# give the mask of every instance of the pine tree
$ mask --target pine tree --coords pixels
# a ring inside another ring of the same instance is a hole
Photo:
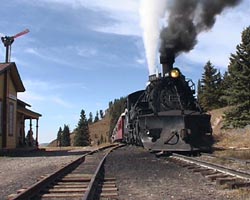
[[[219,98],[219,102],[220,100],[221,107],[224,107],[229,105],[227,99],[228,99],[226,95],[226,94],[230,87],[230,78],[227,71],[224,74],[222,79],[220,88],[221,92],[221,96]]]
[[[89,131],[88,122],[86,118],[85,111],[83,110],[81,110],[80,118],[76,130],[74,141],[74,146],[86,146],[90,145],[90,135]]]
[[[202,78],[200,82],[200,85],[198,89],[198,98],[201,105],[205,110],[209,110],[217,108],[221,107],[220,106],[219,97],[221,92],[220,88],[221,80],[221,76],[219,71],[218,73],[216,68],[214,68],[214,67],[210,61],[208,61],[204,67],[204,73],[202,74]]]
[[[197,99],[199,103],[200,101],[200,99],[202,95],[202,88],[200,79],[198,79],[197,90]]]
[[[103,119],[104,115],[103,110],[101,110],[99,111],[100,115],[100,118]]]
[[[216,104],[215,108],[221,108],[225,106],[226,104],[226,102],[221,98],[224,92],[224,88],[225,90],[224,85],[223,78],[220,72],[221,71],[219,71],[216,76],[216,84],[215,97],[217,98],[216,100]]]
[[[109,103],[109,110],[112,108],[113,104],[113,102],[111,100]]]
[[[91,111],[89,114],[88,123],[91,124],[93,123],[93,115]]]
[[[242,32],[241,39],[241,44],[237,45],[235,54],[231,54],[230,61],[228,68],[228,74],[230,82],[228,90],[225,93],[226,99],[229,105],[234,106],[230,111],[226,113],[225,118],[225,126],[228,127],[230,126],[235,127],[243,127],[250,124],[250,26]]]
[[[64,125],[64,128],[62,132],[62,146],[70,146],[70,130],[68,125]]]
[[[94,123],[99,121],[99,114],[97,110],[96,115],[94,119]]]
[[[62,145],[62,132],[63,132],[61,127],[60,127],[57,134],[57,146],[61,147]]]

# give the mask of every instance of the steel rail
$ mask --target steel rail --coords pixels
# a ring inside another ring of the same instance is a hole
[[[113,150],[119,147],[124,146],[122,145],[118,145],[120,146],[116,146],[109,150],[102,159],[97,168],[87,188],[86,192],[85,192],[82,200],[94,200],[96,192],[97,186],[102,175],[104,175],[101,173],[104,173],[104,164],[107,157]]]
[[[206,153],[201,153],[201,155],[214,158],[223,159],[229,160],[235,162],[247,165],[248,164],[250,164],[250,160],[248,158],[247,160],[243,159],[236,158],[230,157],[222,157],[214,155],[213,155]]]
[[[250,181],[250,173],[243,171],[237,170],[230,168],[222,166],[217,164],[213,164],[208,162],[197,160],[197,159],[174,153],[171,157],[170,155],[170,157],[179,159],[189,163],[198,165],[205,168],[214,170],[222,173],[236,177],[242,179],[249,181]]]
[[[39,181],[32,185],[28,188],[19,193],[13,197],[9,198],[9,200],[26,200],[30,199],[40,192],[42,190],[49,184],[53,182],[57,179],[63,176],[68,173],[69,173],[75,168],[85,161],[85,157],[99,151],[109,148],[113,147],[113,148],[118,146],[116,144],[112,144],[112,145],[102,147],[96,150],[86,153],[82,156],[78,158],[72,162],[58,170],[52,174]]]

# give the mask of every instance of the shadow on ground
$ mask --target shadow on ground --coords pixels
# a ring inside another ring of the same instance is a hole
[[[10,150],[0,151],[0,156],[9,157],[40,157],[65,156],[79,155],[79,156],[89,152],[90,151],[84,150],[59,150],[61,149],[55,150],[37,149],[21,149],[23,150],[18,149],[20,150]]]

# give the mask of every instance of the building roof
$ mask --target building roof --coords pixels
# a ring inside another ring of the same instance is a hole
[[[18,105],[17,110],[17,112],[23,114],[25,119],[40,119],[38,118],[42,116],[42,115],[38,113],[35,112],[23,107],[19,107]]]
[[[17,105],[21,107],[26,107],[26,106],[30,107],[32,106],[27,103],[19,99],[17,99]]]
[[[15,63],[13,62],[9,62],[11,63],[0,63],[0,75],[5,72],[5,71],[10,70],[10,74],[12,78],[14,84],[16,88],[17,92],[24,92],[25,90],[25,89],[20,76]]]
[[[39,113],[33,111],[26,108],[26,106],[31,107],[30,105],[23,101],[19,99],[17,99],[17,112],[23,114],[25,119],[39,119],[39,117],[43,116]]]

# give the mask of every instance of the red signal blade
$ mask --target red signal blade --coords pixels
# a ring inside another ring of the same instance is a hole
[[[23,35],[28,33],[29,31],[29,29],[25,29],[25,30],[13,36],[15,38],[16,38]]]

